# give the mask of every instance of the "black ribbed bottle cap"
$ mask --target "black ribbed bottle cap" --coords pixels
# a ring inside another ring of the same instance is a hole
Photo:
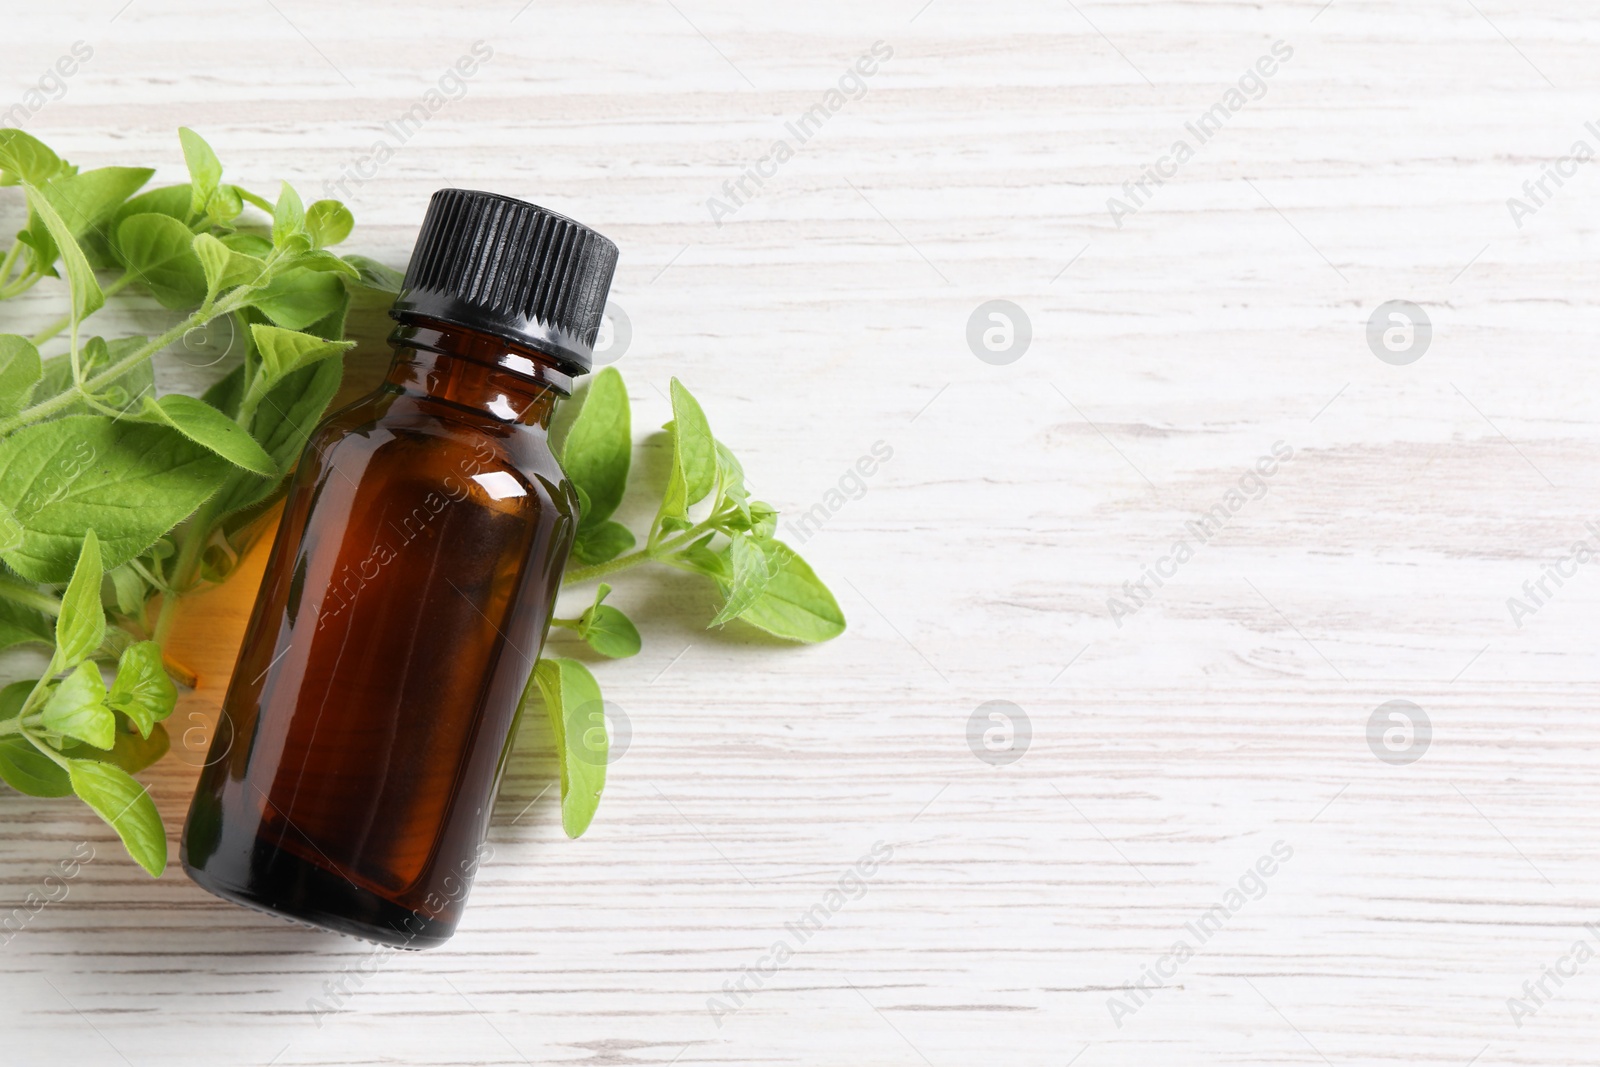
[[[591,370],[593,349],[619,254],[615,243],[570,218],[529,203],[492,193],[446,188],[433,195],[391,316],[401,321],[424,317],[488,333],[551,355],[567,374],[580,375]]]

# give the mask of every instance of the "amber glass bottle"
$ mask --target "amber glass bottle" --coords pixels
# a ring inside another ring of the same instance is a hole
[[[576,496],[546,442],[554,405],[588,367],[617,256],[613,243],[571,220],[523,202],[484,193],[445,189],[433,197],[395,310],[394,362],[381,388],[328,418],[311,434],[285,499],[282,519],[182,839],[183,866],[198,884],[224,899],[339,932],[410,949],[440,944],[454,932],[472,878],[514,729],[519,698],[542,644],[578,517]]]

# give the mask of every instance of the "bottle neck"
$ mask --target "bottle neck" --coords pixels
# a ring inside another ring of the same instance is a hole
[[[421,319],[402,322],[389,336],[396,353],[385,381],[404,392],[480,412],[504,423],[548,428],[557,401],[571,394],[573,380],[543,353],[487,334],[434,320]]]

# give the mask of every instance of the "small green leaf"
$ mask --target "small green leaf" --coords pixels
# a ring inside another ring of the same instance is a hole
[[[337,274],[297,267],[275,276],[271,282],[252,297],[252,303],[276,325],[289,330],[304,330],[335,311],[348,296]]]
[[[404,277],[403,273],[395,270],[371,258],[360,255],[344,255],[343,259],[358,270],[360,284],[373,290],[397,295],[403,287]]]
[[[762,540],[770,540],[775,532],[778,511],[771,505],[759,500],[749,501],[748,510],[750,517],[750,531],[753,535]]]
[[[609,366],[594,376],[583,404],[566,437],[561,456],[562,467],[576,487],[585,494],[588,502],[581,513],[580,527],[594,527],[609,519],[622,499],[628,479],[632,449],[631,416],[628,396],[620,372]]]
[[[620,609],[598,603],[582,613],[577,630],[578,635],[598,653],[609,658],[617,659],[630,657],[638,653],[643,645],[638,629]]]
[[[677,379],[672,378],[670,388],[674,419],[663,428],[668,429],[673,445],[673,455],[668,484],[659,512],[660,518],[686,520],[688,508],[710,493],[715,484],[717,473],[717,458],[715,443],[702,410],[695,399]]]
[[[222,235],[219,240],[231,250],[259,259],[264,259],[272,252],[273,248],[271,241],[257,234],[244,232],[235,232]]]
[[[781,542],[771,541],[765,544],[765,551],[773,557],[774,574],[753,604],[739,615],[742,620],[779,637],[802,642],[813,643],[828,640],[844,632],[847,623],[832,594],[800,556]]]
[[[606,736],[602,697],[597,683],[585,666],[573,659],[540,659],[524,697],[525,703],[536,687],[548,712],[556,744],[560,780],[563,830],[573,839],[581,835],[592,821],[604,788],[609,745]]]
[[[768,546],[749,536],[739,535],[732,538],[729,549],[732,572],[732,581],[725,605],[708,625],[720,626],[745,613],[758,601],[785,560],[782,551],[768,552]]]
[[[717,472],[717,458],[715,443],[703,412],[695,399],[677,379],[672,378],[670,388],[674,418],[677,467],[684,476],[687,493],[686,503],[692,506],[711,492],[715,484]]]
[[[721,490],[722,500],[718,502],[719,509],[724,501],[733,504],[744,519],[748,521],[750,517],[749,494],[745,486],[744,473],[742,466],[732,452],[722,442],[716,441],[715,446],[722,481]]]
[[[85,530],[76,563],[62,598],[55,631],[56,645],[50,668],[52,674],[74,667],[96,650],[104,639],[105,619],[100,597],[103,572],[100,542],[93,528]]]
[[[244,201],[238,187],[228,184],[222,184],[213,195],[207,208],[205,223],[213,225],[229,225],[243,212]]]
[[[188,308],[205,300],[208,289],[206,272],[193,247],[193,236],[185,224],[167,215],[147,213],[128,217],[120,223],[116,235],[115,249],[123,262],[139,282],[145,285],[163,306],[172,309]]]
[[[170,426],[192,441],[208,449],[237,466],[262,476],[276,477],[278,470],[271,457],[237,422],[199,399],[183,394],[169,394],[157,400],[145,396],[140,416],[141,420]]]
[[[54,689],[43,705],[41,721],[45,727],[103,750],[111,749],[115,740],[116,719],[106,702],[107,691],[97,665],[86,659]]]
[[[295,262],[299,268],[310,271],[335,274],[354,280],[359,280],[360,273],[358,269],[333,253],[322,249],[315,249],[295,258]]]
[[[204,214],[212,198],[219,189],[223,169],[221,163],[208,143],[198,134],[186,127],[180,127],[179,132],[183,153],[191,178],[191,194],[190,215]]]
[[[258,324],[251,327],[252,336],[261,360],[262,368],[269,381],[275,381],[314,363],[340,355],[352,346],[354,342],[330,341],[292,330]]]
[[[44,371],[38,351],[28,339],[15,334],[0,334],[0,414],[12,415],[27,405]]]
[[[63,160],[39,140],[17,128],[0,128],[0,185],[14,185],[22,183],[41,185],[57,174],[64,167]]]
[[[708,533],[676,554],[682,564],[722,584],[732,583],[732,571],[728,549],[713,550],[708,546],[716,533]]]
[[[575,538],[573,554],[581,562],[587,565],[608,562],[632,548],[636,543],[634,535],[624,526],[614,521],[607,521],[591,526],[580,526]]]
[[[110,707],[125,714],[140,731],[141,736],[148,738],[154,725],[171,714],[177,698],[176,688],[163,666],[160,646],[150,641],[141,641],[131,645],[121,655],[117,674],[109,691],[107,702]]]
[[[167,841],[159,813],[145,789],[127,773],[113,765],[95,760],[69,759],[70,780],[75,793],[118,833],[131,857],[155,878],[165,870],[167,858]]]
[[[238,285],[252,283],[260,277],[266,266],[263,260],[232,249],[210,233],[200,233],[193,237],[192,249],[203,270],[207,284],[206,303],[212,302],[220,292]]]
[[[71,320],[79,323],[104,305],[104,294],[79,244],[69,228],[41,190],[31,185],[25,190],[30,207],[45,225],[59,252],[71,294]]]
[[[306,219],[305,212],[300,197],[289,183],[283,182],[278,200],[273,211],[272,240],[275,246],[284,247],[290,237],[304,233]]]
[[[343,204],[335,200],[324,199],[312,203],[305,211],[304,227],[315,248],[326,248],[343,242],[353,229],[354,221],[352,214]]]

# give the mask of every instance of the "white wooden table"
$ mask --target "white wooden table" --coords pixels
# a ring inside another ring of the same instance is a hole
[[[464,925],[445,949],[391,957],[218,903],[173,870],[152,883],[82,806],[0,795],[0,915],[20,903],[78,850],[95,858],[0,951],[4,1063],[253,1065],[458,1064],[1594,1064],[1600,941],[1600,706],[1594,634],[1600,566],[1581,566],[1521,619],[1506,604],[1596,528],[1597,167],[1572,164],[1518,223],[1506,201],[1596,133],[1598,13],[1578,0],[1369,2],[813,3],[771,12],[709,0],[341,5],[297,1],[67,0],[6,11],[2,113],[79,39],[94,53],[24,125],[83,165],[162,163],[161,180],[181,177],[175,127],[204,132],[237,180],[262,188],[285,176],[311,196],[342,176],[359,224],[350,249],[401,263],[432,189],[465,184],[530,198],[597,226],[624,251],[613,295],[633,328],[623,359],[641,435],[665,419],[668,376],[688,382],[761,491],[790,517],[819,503],[880,440],[894,455],[802,545],[852,621],[845,638],[806,650],[703,627],[713,600],[686,575],[627,576],[614,600],[644,622],[645,652],[598,672],[633,729],[591,832],[572,844],[559,831],[545,731],[527,727]],[[204,678],[174,723],[202,744],[249,601],[250,574],[195,606],[188,624]],[[1368,316],[1391,299],[1420,304],[1433,327],[1421,359],[1395,366],[1368,347]],[[1020,760],[975,756],[968,721],[989,701],[1012,702],[1032,735]],[[996,298],[1024,310],[1032,343],[980,360],[966,340],[970,316]],[[393,128],[479,39],[493,56],[402,142]],[[146,778],[171,827],[181,821],[200,756],[183,746]],[[834,112],[826,93],[879,40],[893,51]],[[1373,748],[1368,720],[1392,699],[1422,708],[1432,737],[1381,720]],[[358,319],[357,379],[382,361],[382,317]],[[765,157],[818,104],[828,113],[779,166]],[[1280,40],[1293,53],[1234,99],[1227,94]],[[880,841],[893,854],[858,885],[847,872]],[[43,292],[0,313],[33,323],[50,315]],[[1158,565],[1168,576],[1139,603],[1124,588]],[[133,302],[128,328],[165,321],[158,307]],[[360,163],[380,138],[397,147],[381,167]],[[1293,457],[1248,478],[1278,441]],[[1204,539],[1185,525],[1223,506]],[[0,223],[17,224],[18,198],[3,194]]]

